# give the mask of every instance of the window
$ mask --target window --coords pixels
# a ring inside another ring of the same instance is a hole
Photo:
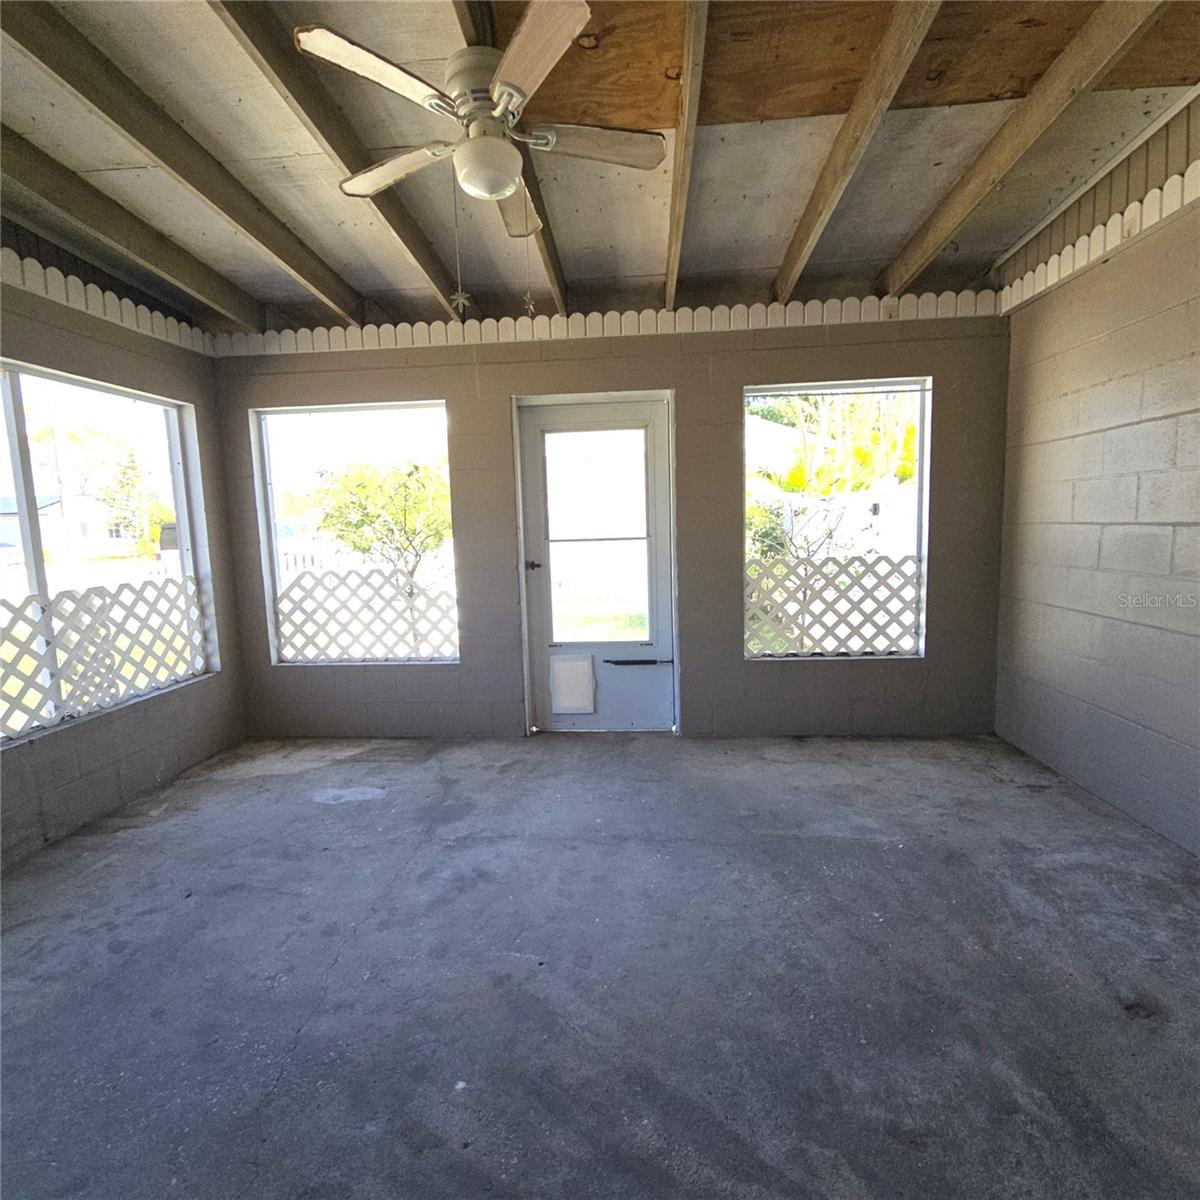
[[[745,651],[747,658],[850,656],[915,656],[923,653],[926,442],[929,380],[907,380],[749,388],[745,393]]]
[[[35,373],[6,369],[2,371],[4,419],[0,466],[0,737],[10,737],[101,709],[208,670],[208,653],[188,518],[189,483],[185,459],[183,406]]]
[[[256,412],[266,546],[275,661],[285,662],[382,661],[455,661],[458,656],[458,625],[447,452],[446,413],[442,403]]]

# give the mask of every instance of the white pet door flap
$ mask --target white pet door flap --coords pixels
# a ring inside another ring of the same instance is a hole
[[[550,695],[552,711],[557,714],[590,714],[595,712],[595,684],[592,654],[587,654],[555,655],[550,661]]]

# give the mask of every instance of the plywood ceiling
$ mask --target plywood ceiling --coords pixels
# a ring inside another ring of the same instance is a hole
[[[716,0],[710,3],[699,124],[727,124],[845,113],[890,19],[891,3],[854,0]],[[530,120],[593,123],[629,128],[666,128],[677,124],[682,41],[682,5],[671,0],[594,0],[592,19],[526,110]],[[903,109],[1022,98],[1093,13],[1098,0],[948,0],[942,6],[892,106]],[[1200,3],[1176,2],[1100,86],[1104,89],[1187,86],[1200,82]],[[501,0],[496,4],[498,44],[505,45],[525,7],[525,0]]]
[[[675,128],[678,116],[684,25],[683,5],[668,0],[588,0],[593,14],[580,37],[551,73],[525,110],[528,122],[547,121],[649,129]],[[523,0],[496,0],[494,6],[498,47],[505,48],[526,6]]]

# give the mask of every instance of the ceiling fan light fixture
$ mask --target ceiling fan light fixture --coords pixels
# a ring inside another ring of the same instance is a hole
[[[511,196],[517,187],[523,171],[523,161],[520,152],[503,137],[487,136],[473,136],[455,148],[453,158],[455,174],[461,188],[471,196],[482,199],[499,200]]]

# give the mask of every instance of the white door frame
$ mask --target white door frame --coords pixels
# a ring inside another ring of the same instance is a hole
[[[534,698],[531,660],[528,582],[524,492],[525,478],[522,462],[522,440],[521,411],[528,408],[657,402],[665,405],[667,442],[667,523],[669,543],[667,580],[668,592],[667,598],[674,662],[671,673],[674,722],[670,732],[679,734],[679,658],[676,541],[675,446],[674,391],[663,389],[613,392],[548,394],[544,395],[512,395],[511,409],[518,538],[518,571],[520,603],[526,737],[534,733]]]

